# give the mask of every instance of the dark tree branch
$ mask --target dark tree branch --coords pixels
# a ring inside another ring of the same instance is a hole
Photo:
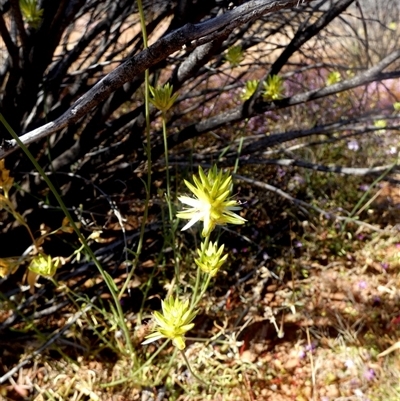
[[[252,143],[244,147],[242,151],[243,154],[250,154],[262,151],[267,148],[297,139],[308,137],[312,135],[329,135],[340,129],[351,130],[355,132],[361,132],[365,134],[372,132],[376,132],[380,130],[380,128],[371,126],[369,127],[360,124],[354,128],[349,121],[345,120],[326,125],[317,126],[307,130],[302,130],[292,131],[270,135]],[[398,127],[389,128],[389,126],[388,129],[398,129]],[[359,124],[362,121],[358,121]]]
[[[264,102],[260,102],[258,112],[262,111],[273,110],[278,108],[291,106],[302,103],[322,98],[333,94],[338,93],[364,85],[375,81],[396,78],[400,77],[400,71],[396,71],[385,73],[381,72],[400,57],[400,48],[390,54],[374,66],[352,78],[320,89],[316,89],[308,92],[292,96],[276,103],[276,105],[273,104],[269,105]]]
[[[263,15],[285,8],[292,8],[300,4],[299,0],[252,0],[220,16],[195,25],[188,24],[159,40],[147,49],[132,57],[116,69],[110,73],[79,99],[75,103],[69,110],[56,120],[26,134],[20,137],[24,144],[29,144],[49,135],[77,121],[108,97],[114,91],[146,70],[180,49],[185,45],[196,46],[218,38],[238,27]],[[0,159],[10,154],[17,148],[16,144],[12,139],[7,149],[1,148],[0,153]],[[313,0],[302,0],[301,4],[308,3]]]
[[[291,166],[295,166],[317,171],[350,175],[357,176],[376,175],[389,170],[398,171],[400,166],[392,164],[367,168],[358,168],[338,166],[337,165],[331,166],[321,165],[308,162],[300,160],[292,159],[266,159],[254,158],[240,157],[240,164],[272,165],[277,165],[287,167]]]
[[[22,16],[21,11],[19,7],[19,1],[17,0],[10,0],[11,8],[19,35],[22,45],[24,54],[26,54],[27,48],[26,50],[28,39],[28,37],[24,27],[23,17]]]
[[[375,81],[395,78],[400,77],[400,71],[396,71],[388,73],[382,73],[380,72],[400,57],[400,50],[397,50],[385,58],[381,62],[353,78],[319,89],[306,92],[271,103],[262,102],[257,105],[256,114],[261,114],[267,111],[276,110],[322,98],[328,96],[361,86]],[[240,105],[216,116],[188,126],[183,129],[178,133],[170,136],[168,140],[169,149],[187,140],[192,139],[206,132],[228,125],[238,122],[248,117],[246,105]],[[155,161],[163,154],[163,144],[158,144],[151,153]],[[250,152],[250,149],[243,150]],[[265,140],[270,140],[270,137]]]
[[[279,56],[265,75],[264,80],[270,75],[277,75],[293,54],[300,50],[302,45],[314,37],[328,25],[333,20],[345,10],[354,0],[340,0],[335,4],[314,23],[306,28],[305,29],[299,28],[294,37]],[[260,101],[262,89],[261,85],[259,85],[258,89],[253,95],[245,104],[247,108],[246,113],[248,115],[254,114],[254,109],[258,101]],[[324,4],[321,1],[319,5]]]
[[[291,42],[286,46],[284,50],[274,63],[271,68],[268,74],[273,75],[277,75],[288,61],[291,56],[301,48],[301,46],[317,34],[329,24],[334,19],[350,6],[355,0],[340,0],[317,20],[316,22],[305,29],[297,31]]]

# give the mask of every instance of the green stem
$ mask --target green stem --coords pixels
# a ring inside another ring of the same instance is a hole
[[[371,191],[375,186],[378,183],[397,165],[398,160],[396,158],[396,160],[393,164],[378,177],[376,178],[370,186],[368,190],[366,191],[358,202],[350,213],[349,218],[353,217],[355,215],[361,204],[363,204],[365,200]]]
[[[16,211],[13,205],[9,199],[8,198],[8,193],[7,195],[3,201],[3,205],[4,209],[11,213],[17,222],[18,222],[26,228],[31,239],[33,245],[36,252],[40,252],[39,251],[36,240],[29,226],[22,215]]]
[[[158,377],[156,379],[154,383],[153,384],[154,387],[156,387],[165,382],[165,379],[168,375],[171,369],[173,364],[175,361],[178,350],[175,346],[174,352],[170,358],[168,365],[164,373]]]
[[[189,362],[186,356],[186,355],[182,349],[181,352],[181,353],[190,372],[196,380],[197,380],[202,384],[208,388],[209,386],[209,384],[205,382],[202,378],[193,371]]]
[[[207,274],[207,278],[203,283],[200,293],[196,302],[195,305],[196,306],[200,301],[207,289],[211,279],[211,275],[209,274]]]
[[[142,32],[143,44],[145,49],[148,48],[147,32],[146,25],[142,0],[137,0],[139,13],[140,19],[141,28]]]
[[[132,267],[119,294],[120,298],[126,290],[133,276],[135,270],[138,264],[140,255],[143,248],[145,228],[147,223],[149,206],[151,193],[152,172],[151,146],[150,127],[149,91],[149,71],[145,69],[145,99],[144,103],[145,109],[146,133],[146,145],[147,167],[147,181],[145,185],[146,198],[145,199],[145,207],[142,221],[140,229],[140,233],[134,261],[133,262]],[[137,0],[138,6],[144,48],[148,48],[147,33],[142,0]],[[138,321],[138,325],[140,325],[141,321]]]
[[[164,148],[166,171],[166,181],[167,195],[166,195],[169,214],[169,219],[171,226],[171,245],[173,250],[174,258],[174,262],[175,276],[178,284],[180,279],[180,271],[179,264],[177,256],[176,247],[176,242],[175,233],[176,227],[173,223],[173,212],[171,196],[170,183],[169,165],[168,154],[167,129],[166,124],[166,116],[165,112],[162,112],[162,122],[163,136]],[[176,285],[176,292],[178,296],[179,290],[179,286],[180,285]]]
[[[44,171],[30,152],[11,127],[0,112],[0,120],[19,146],[29,158],[36,169],[42,177],[52,192],[60,206],[63,212],[68,219],[79,239],[84,246],[87,253],[96,266],[104,280],[111,294],[119,316],[120,325],[125,337],[125,339],[130,355],[135,359],[135,354],[132,343],[130,340],[130,333],[125,321],[124,313],[118,298],[115,284],[110,275],[104,270],[84,237],[75,223],[61,197]]]
[[[168,152],[167,134],[166,121],[166,117],[164,112],[162,112],[162,123],[163,133],[164,151],[165,155],[166,175],[167,199],[168,206],[169,212],[169,218],[172,223],[173,217],[171,202],[170,181],[169,169]]]
[[[234,174],[236,174],[239,166],[239,160],[241,153],[243,145],[244,139],[244,138],[242,135],[240,138],[238,150],[237,156],[235,162],[233,173]]]
[[[170,340],[167,340],[159,347],[157,349],[146,362],[133,372],[132,376],[123,378],[110,383],[106,383],[99,386],[102,387],[110,387],[119,385],[124,383],[130,380],[130,378],[135,376],[136,375],[147,366],[151,364],[151,363],[161,351],[163,351],[165,347],[169,344]]]
[[[201,278],[201,272],[202,274],[200,267],[197,267],[197,272],[195,286],[193,291],[192,298],[190,306],[190,311],[192,311],[196,306],[200,300],[197,295],[199,290]],[[210,239],[210,235],[211,234],[207,235],[204,241],[204,245],[202,251],[202,255],[201,253],[200,259],[202,259],[208,247]]]

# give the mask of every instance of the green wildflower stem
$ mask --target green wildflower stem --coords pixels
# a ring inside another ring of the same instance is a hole
[[[349,218],[349,220],[355,215],[357,211],[360,207],[365,201],[367,197],[375,186],[387,175],[391,172],[392,169],[396,166],[398,162],[398,157],[393,164],[379,176],[377,177],[369,187],[367,191],[366,191],[350,213]]]
[[[202,378],[193,371],[189,362],[184,351],[182,350],[181,349],[181,353],[190,372],[196,380],[197,380],[202,384],[208,388],[209,386],[209,384],[205,382]]]
[[[145,185],[146,194],[145,205],[138,243],[132,267],[119,294],[119,298],[121,298],[128,287],[131,279],[138,264],[140,255],[143,247],[145,229],[147,222],[150,199],[151,191],[150,193],[152,178],[152,169],[151,148],[150,125],[149,88],[150,86],[148,68],[145,71],[145,83],[144,87],[145,91],[145,99],[144,103],[145,109],[146,133],[146,145],[147,167],[147,179]],[[148,48],[147,33],[142,0],[137,1],[140,19],[144,48]],[[140,325],[141,321],[138,321],[138,325]]]
[[[162,112],[162,123],[163,133],[164,151],[165,155],[166,175],[167,196],[167,200],[169,212],[169,218],[172,223],[173,218],[173,214],[171,201],[170,184],[169,166],[168,153],[167,132],[166,121],[166,117],[165,112]]]
[[[109,383],[100,384],[101,388],[117,386],[122,384],[128,381],[132,380],[132,378],[136,376],[139,372],[152,363],[155,358],[163,351],[170,342],[172,340],[167,340],[159,347],[157,349],[146,362],[137,369],[133,371],[132,376],[123,378]]]
[[[176,227],[173,223],[173,211],[171,198],[170,181],[169,167],[168,152],[167,131],[166,122],[166,114],[163,110],[162,115],[162,119],[163,137],[165,158],[166,172],[167,203],[168,207],[169,214],[169,218],[171,225],[171,235],[172,247],[174,255],[174,262],[175,276],[179,284],[180,271],[177,256],[176,250],[175,231]],[[176,286],[176,293],[179,294],[179,288],[180,287]]]
[[[200,300],[201,297],[197,296],[199,290],[201,278],[201,274],[202,272],[199,266],[197,268],[197,273],[195,285],[193,292],[192,298],[191,300],[190,311],[194,310],[194,309]],[[204,242],[204,246],[202,250],[201,258],[203,257],[208,247],[210,239],[210,234],[208,234],[205,238]]]
[[[204,281],[203,282],[201,290],[196,303],[195,304],[196,307],[197,305],[200,301],[207,289],[212,277],[211,274],[207,274],[206,276],[207,276],[206,280]]]
[[[144,11],[143,7],[142,0],[137,0],[141,26],[144,48],[146,48],[148,47],[147,36],[146,24],[145,20]]]
[[[58,192],[44,171],[31,153],[11,127],[0,112],[0,120],[10,134],[30,160],[36,169],[42,177],[52,192],[60,206],[63,212],[68,219],[77,236],[84,246],[87,253],[90,258],[96,266],[104,280],[109,290],[112,297],[118,313],[120,325],[125,337],[127,347],[132,358],[135,358],[135,352],[131,341],[130,340],[130,333],[125,321],[124,313],[123,311],[117,295],[117,290],[114,282],[111,276],[105,272],[89,245],[77,226]]]
[[[201,272],[202,274],[200,267],[197,267],[196,280],[195,285],[192,296],[190,307],[190,311],[194,310],[198,302],[197,299],[197,294],[200,284],[201,276]]]
[[[350,213],[348,218],[346,219],[342,225],[342,230],[343,232],[345,228],[347,223],[353,220],[355,215],[360,213],[361,211],[365,206],[364,204],[363,208],[359,209],[361,205],[363,205],[367,197],[375,186],[387,175],[389,174],[394,167],[398,164],[399,158],[400,157],[397,157],[394,163],[378,177],[377,177],[369,187],[367,191],[366,191],[358,202]]]
[[[151,364],[154,359],[163,351],[170,342],[169,338],[167,341],[166,341],[159,347],[157,349],[151,356],[149,359],[147,359],[145,363],[139,367],[135,372],[134,370],[134,375],[136,375],[137,374],[147,366]]]
[[[233,173],[234,174],[236,174],[239,166],[239,160],[241,153],[243,145],[244,139],[244,138],[242,135],[240,138],[238,150],[237,156],[235,162]]]
[[[170,358],[168,365],[165,371],[162,374],[162,371],[160,371],[156,378],[155,382],[153,384],[154,387],[156,387],[160,385],[165,382],[165,378],[168,376],[171,369],[176,358],[177,352],[178,354],[178,349],[175,347],[174,351],[171,357]]]

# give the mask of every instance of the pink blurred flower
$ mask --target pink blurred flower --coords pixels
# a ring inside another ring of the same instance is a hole
[[[358,285],[359,289],[366,289],[368,286],[367,282],[363,280],[362,280],[358,282]]]

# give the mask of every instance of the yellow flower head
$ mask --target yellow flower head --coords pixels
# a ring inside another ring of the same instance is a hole
[[[341,77],[340,72],[336,71],[332,71],[334,72],[330,72],[326,80],[326,85],[329,86],[337,83],[341,81]]]
[[[3,159],[1,160],[0,161],[0,188],[3,189],[6,198],[8,197],[8,193],[12,186],[14,180],[9,174],[10,171],[5,168],[4,159]]]
[[[246,220],[234,212],[242,209],[236,200],[231,199],[231,188],[232,176],[228,173],[223,173],[222,170],[218,171],[215,165],[206,175],[201,167],[199,167],[199,177],[193,176],[194,185],[185,180],[186,185],[196,198],[185,196],[177,197],[184,204],[190,206],[177,214],[177,218],[190,220],[181,230],[185,230],[189,228],[199,221],[203,221],[202,237],[207,237],[217,225],[236,224],[243,224]]]
[[[50,255],[39,254],[33,258],[28,268],[32,272],[45,277],[52,277],[55,273],[60,264],[60,258],[56,257],[57,258],[52,259]]]
[[[242,47],[239,45],[235,46],[233,46],[229,48],[226,54],[225,58],[229,63],[232,69],[233,68],[239,66],[241,62],[244,58]]]
[[[204,241],[201,245],[201,249],[197,249],[198,255],[199,253],[199,258],[195,259],[195,262],[200,268],[203,272],[208,274],[212,277],[216,275],[220,268],[226,260],[229,254],[222,255],[224,248],[224,244],[217,250],[217,242],[213,243],[211,241],[205,250],[205,247]]]
[[[173,343],[178,349],[183,350],[185,347],[185,333],[193,328],[194,324],[192,322],[198,311],[190,311],[189,306],[189,301],[181,302],[178,298],[174,299],[171,295],[167,300],[162,301],[162,313],[155,311],[153,314],[156,324],[154,332],[145,337],[148,339],[141,343],[145,345],[163,338],[171,339]]]
[[[241,99],[245,101],[250,99],[255,92],[258,86],[259,82],[256,78],[255,80],[250,80],[246,82],[245,87],[242,91],[241,98]]]
[[[155,88],[151,86],[149,87],[152,97],[150,101],[157,109],[163,112],[167,111],[172,107],[178,96],[178,93],[172,95],[173,90],[173,86],[168,83],[163,86],[164,87],[158,86]]]
[[[33,28],[37,29],[41,23],[42,20],[43,10],[38,8],[37,0],[21,0],[19,1],[21,12],[25,21]]]
[[[266,101],[272,101],[282,99],[284,96],[284,92],[285,92],[283,84],[283,79],[280,77],[276,75],[270,75],[265,82],[263,82],[264,91],[263,94],[263,99]]]

